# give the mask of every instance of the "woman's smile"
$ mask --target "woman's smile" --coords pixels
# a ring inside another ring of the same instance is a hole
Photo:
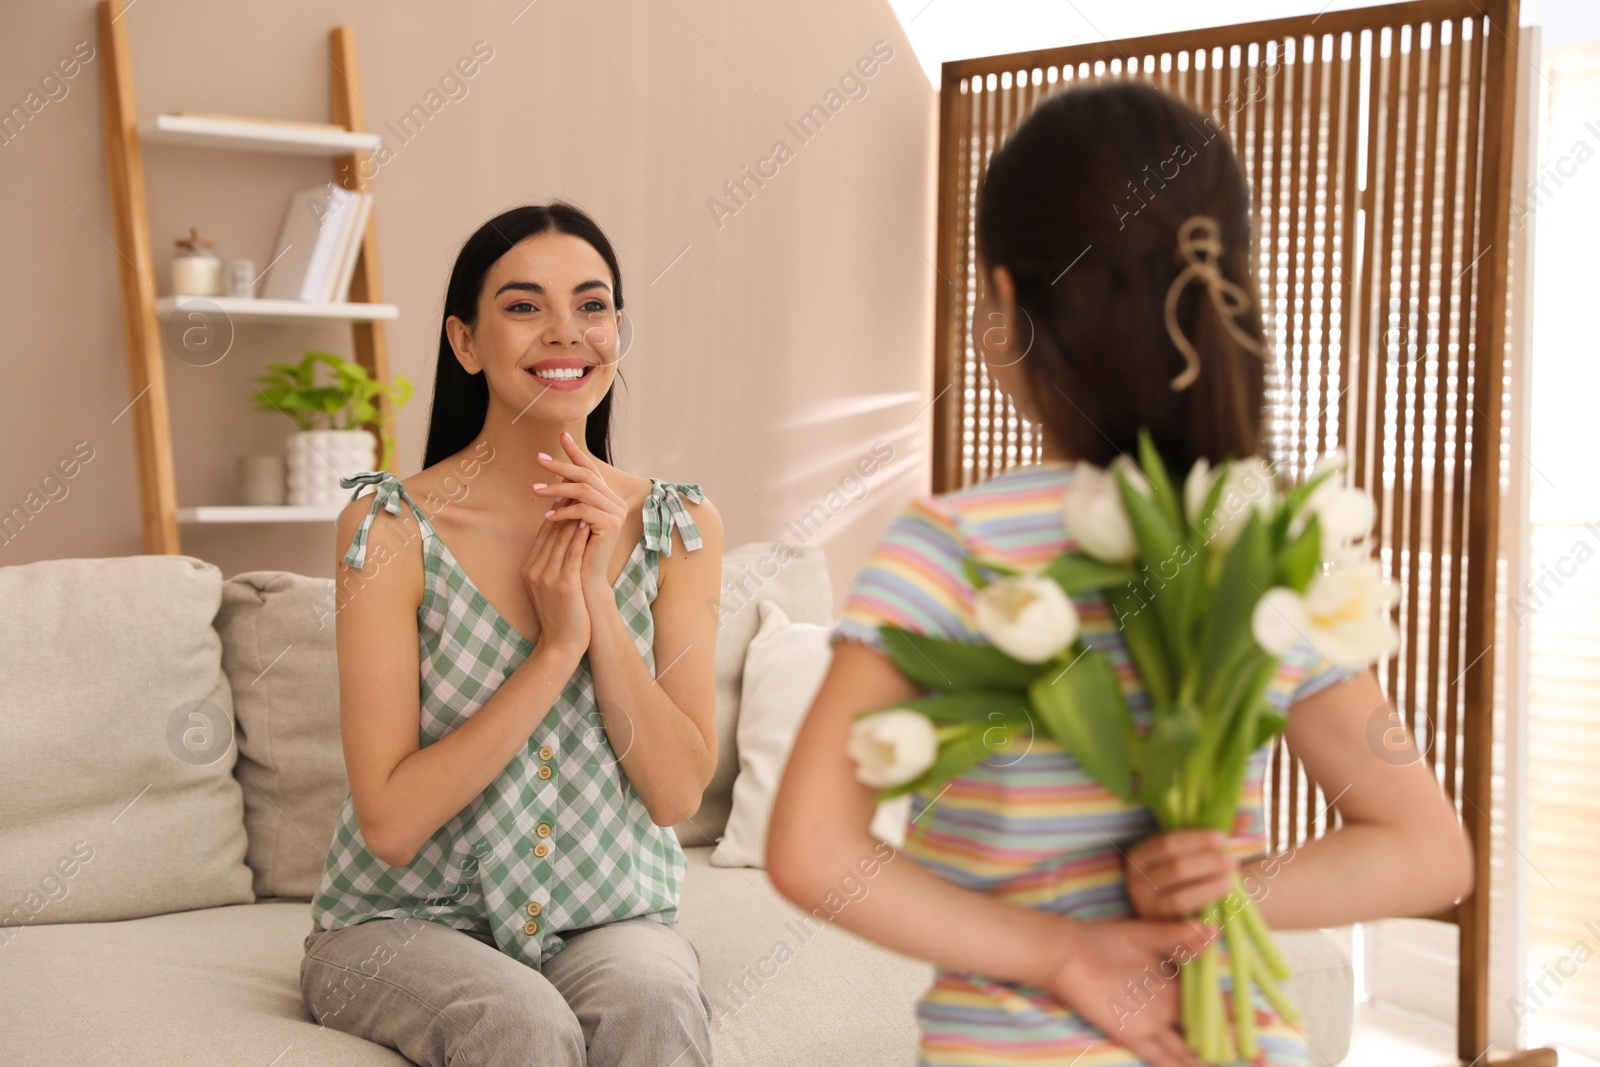
[[[550,389],[571,390],[581,388],[596,365],[578,357],[557,357],[543,360],[524,368],[543,385]]]

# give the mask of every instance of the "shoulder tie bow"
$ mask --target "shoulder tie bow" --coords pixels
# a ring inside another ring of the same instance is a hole
[[[341,477],[340,486],[346,488],[356,487],[351,498],[352,502],[362,495],[362,490],[368,485],[376,486],[372,507],[363,518],[349,547],[343,558],[346,564],[359,569],[364,567],[369,534],[379,508],[394,514],[399,514],[403,490],[399,479],[390,471],[372,471],[360,473],[350,478]]]
[[[673,525],[677,526],[686,549],[693,551],[704,545],[699,531],[678,495],[681,491],[690,501],[698,503],[704,500],[703,490],[697,484],[664,482],[653,478],[655,485],[646,506],[644,530],[647,547],[669,556],[672,552],[671,533]],[[656,513],[652,515],[649,510],[653,504]]]

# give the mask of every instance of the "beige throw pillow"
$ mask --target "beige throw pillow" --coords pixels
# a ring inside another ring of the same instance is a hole
[[[221,643],[213,627],[223,579],[216,566],[184,555],[47,560],[0,570],[0,786],[0,946],[38,924],[115,921],[253,901],[240,788],[232,775],[236,756],[230,688],[221,667]]]
[[[244,821],[249,841],[247,857],[257,897],[310,900],[317,890],[348,783],[341,742],[335,630],[334,582],[283,571],[240,573],[224,583],[216,627],[223,640],[222,664],[233,687],[240,757],[234,774],[243,789]]]
[[[760,628],[750,643],[746,659],[737,732],[739,771],[733,786],[732,807],[725,834],[708,860],[713,867],[763,867],[767,830],[777,787],[797,733],[831,663],[830,625],[794,622],[774,601],[760,601]],[[879,807],[871,827],[873,835],[899,846],[908,801],[903,798]]]
[[[715,681],[718,757],[715,770],[694,816],[673,826],[683,848],[714,845],[724,832],[732,805],[732,788],[739,769],[736,734],[747,646],[758,630],[758,604],[762,598],[780,604],[792,619],[823,624],[831,617],[833,593],[822,548],[812,545],[793,546],[778,541],[749,543],[725,551],[722,568],[722,590],[718,603],[709,606],[717,611]]]

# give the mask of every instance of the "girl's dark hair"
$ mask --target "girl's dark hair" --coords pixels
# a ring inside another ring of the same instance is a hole
[[[1179,226],[1193,215],[1209,215],[1218,222],[1222,251],[1218,265],[1224,277],[1245,290],[1250,305],[1234,319],[1238,329],[1265,349],[1253,263],[1249,188],[1225,133],[1193,107],[1144,82],[1118,81],[1073,87],[1049,96],[1020,124],[989,162],[977,204],[976,239],[983,270],[1005,265],[1015,279],[1017,303],[1026,320],[1013,334],[1031,345],[1021,365],[1040,418],[1070,456],[1104,466],[1122,452],[1137,457],[1137,430],[1147,426],[1163,459],[1181,477],[1198,457],[1211,461],[1261,454],[1265,361],[1231,337],[1202,280],[1190,280],[1177,303],[1177,322],[1200,356],[1199,377],[1180,392],[1169,384],[1186,366],[1165,325],[1164,306],[1169,288],[1186,265],[1176,253]]]
[[[479,300],[486,275],[495,262],[522,240],[549,231],[581,237],[599,253],[610,269],[614,304],[619,313],[624,306],[620,267],[612,246],[596,222],[578,207],[556,199],[546,205],[524,205],[506,211],[486,222],[464,242],[450,276],[442,317],[431,414],[423,467],[428,468],[466,447],[482,431],[488,408],[488,387],[484,374],[468,374],[455,356],[444,323],[453,314],[470,326],[475,324]],[[588,451],[603,462],[611,463],[610,440],[613,385],[586,419],[585,442]]]

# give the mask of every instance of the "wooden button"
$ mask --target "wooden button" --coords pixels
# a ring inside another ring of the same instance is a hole
[[[542,779],[549,779],[552,774],[552,768],[548,765],[540,765],[536,773],[538,777]]]
[[[527,905],[527,911],[530,916],[536,916],[540,914],[543,909],[539,901],[530,901]]]
[[[542,841],[535,846],[533,851],[535,855],[542,858],[548,854],[548,847],[546,843]]]
[[[548,745],[540,748],[538,752],[539,758],[543,760],[548,760],[552,758],[553,754],[553,749]]]
[[[530,920],[524,925],[524,932],[528,935],[533,935],[538,931],[539,925],[536,920]]]
[[[551,828],[549,824],[545,823],[541,823],[536,827],[536,832],[539,837],[549,837],[551,832]]]

